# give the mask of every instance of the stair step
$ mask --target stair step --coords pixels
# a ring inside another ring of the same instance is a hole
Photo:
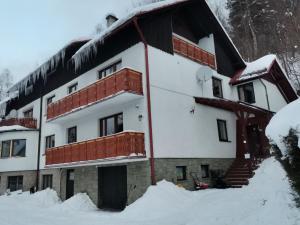
[[[228,182],[248,182],[248,178],[226,178],[225,181]]]
[[[242,188],[243,185],[230,185],[230,188]]]
[[[226,183],[229,185],[248,185],[249,183],[249,181],[247,180],[243,181],[227,181]]]

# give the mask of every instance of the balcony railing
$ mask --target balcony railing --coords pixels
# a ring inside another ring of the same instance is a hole
[[[214,69],[216,68],[215,60],[215,56],[212,54],[204,50],[199,47],[184,40],[174,35],[173,36],[173,44],[174,52],[179,54],[190,59],[199,63],[202,64],[206,65]]]
[[[125,68],[84,88],[56,102],[49,104],[47,111],[47,120],[52,119],[81,107],[93,104],[104,99],[122,92],[128,92],[143,95],[142,86],[142,73],[138,72],[131,69]]]
[[[36,129],[37,127],[37,120],[33,118],[12,118],[8,119],[5,119],[0,121],[0,127],[6,126],[10,126],[17,125],[32,129]]]
[[[53,148],[47,149],[46,152],[46,166],[60,164],[82,162],[87,161],[102,160],[109,159],[113,160],[118,158],[122,159],[123,158],[138,157],[145,156],[144,135],[143,133],[133,132],[124,132],[116,134],[110,136],[102,137],[95,139],[76,143]]]

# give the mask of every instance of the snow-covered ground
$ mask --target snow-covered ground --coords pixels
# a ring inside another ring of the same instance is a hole
[[[235,189],[217,190],[213,189],[195,192],[187,191],[172,184],[165,181],[160,182],[157,186],[150,187],[144,196],[128,207],[122,213],[115,213],[98,211],[87,196],[86,194],[80,194],[62,203],[58,198],[55,192],[51,190],[42,191],[32,195],[25,193],[21,195],[16,194],[0,197],[0,225],[7,225],[85,225],[103,224],[108,225],[160,225],[180,225],[184,224],[191,225],[271,225],[300,225],[300,211],[295,206],[288,179],[285,172],[277,161],[273,158],[269,158],[263,162],[248,186],[240,189]]]
[[[279,147],[283,154],[286,154],[286,148],[283,142],[282,143],[283,137],[285,137],[289,134],[289,130],[292,129],[296,130],[298,133],[299,138],[300,136],[300,99],[298,99],[287,105],[274,115],[271,120],[266,129],[266,136]],[[300,137],[299,139],[298,145],[300,148]]]

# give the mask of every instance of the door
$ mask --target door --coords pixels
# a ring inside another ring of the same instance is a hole
[[[256,156],[256,158],[259,154],[261,145],[260,142],[260,135],[258,125],[249,125],[251,126],[247,126],[247,133],[248,145],[249,151],[251,155],[252,156]]]
[[[66,199],[68,199],[74,195],[74,184],[75,174],[73,169],[69,169],[68,171],[67,169],[67,174],[66,189]]]
[[[122,210],[125,208],[127,201],[127,170],[126,166],[118,166],[114,167],[104,167],[98,168],[99,184],[99,188],[98,192],[99,198],[99,207],[102,208],[113,209],[118,210]]]

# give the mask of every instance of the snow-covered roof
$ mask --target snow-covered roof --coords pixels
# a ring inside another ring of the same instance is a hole
[[[13,125],[11,126],[1,126],[0,129],[0,134],[1,132],[12,131],[20,131],[29,130],[33,130],[19,125]]]
[[[46,77],[48,71],[56,68],[56,67],[60,62],[64,61],[66,50],[69,46],[77,42],[89,41],[92,38],[81,37],[83,38],[78,38],[71,41],[67,44],[53,56],[49,58],[46,62],[41,65],[35,70],[25,77],[20,81],[13,85],[9,90],[10,91],[14,91],[18,90],[22,91],[25,90],[27,83],[30,81],[34,82],[41,77],[45,78],[45,75]]]
[[[99,34],[97,35],[91,40],[82,46],[72,57],[73,60],[75,64],[75,68],[76,70],[80,69],[82,64],[88,60],[93,55],[97,53],[97,48],[96,44],[100,42],[103,42],[106,37],[108,36],[118,28],[130,21],[133,18],[142,14],[159,9],[163,8],[183,2],[186,2],[190,0],[164,0],[166,1],[162,1],[151,4],[145,5],[134,9],[127,15],[122,18],[120,18],[109,27],[104,30]]]
[[[243,80],[248,79],[255,77],[260,76],[268,72],[270,69],[272,65],[277,59],[276,55],[270,54],[272,55],[267,55],[260,58],[252,62],[246,63],[246,67],[243,71],[239,77],[239,80]]]

